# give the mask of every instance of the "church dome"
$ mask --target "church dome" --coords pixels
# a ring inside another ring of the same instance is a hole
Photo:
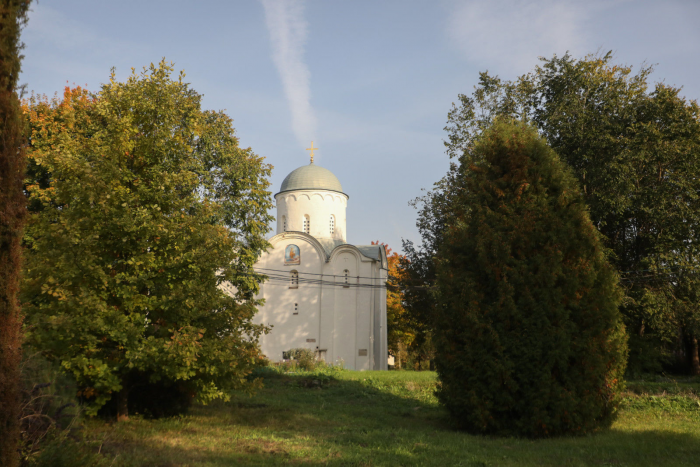
[[[330,171],[311,162],[309,165],[300,167],[289,173],[282,183],[280,193],[294,190],[315,189],[335,191],[343,193],[342,187],[337,177]]]

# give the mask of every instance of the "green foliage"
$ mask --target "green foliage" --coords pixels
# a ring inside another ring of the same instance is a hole
[[[605,236],[616,266],[622,274],[628,296],[623,309],[628,329],[638,337],[630,343],[643,349],[646,340],[662,356],[664,347],[655,343],[667,343],[666,349],[675,346],[679,329],[689,332],[688,315],[681,310],[675,300],[688,295],[679,288],[681,277],[698,274],[697,237],[700,225],[700,160],[697,156],[700,145],[700,109],[695,102],[688,102],[679,95],[679,90],[662,84],[649,91],[646,80],[651,68],[643,68],[634,76],[630,68],[611,65],[609,55],[600,59],[579,61],[565,57],[548,61],[537,72],[534,119],[546,135],[553,148],[575,171],[583,187],[594,223]],[[641,358],[632,360],[633,369],[648,360],[642,352],[634,352]]]
[[[25,112],[31,129],[30,168],[26,186],[31,213],[26,236],[27,260],[23,290],[30,341],[75,377],[91,414],[118,393],[120,410],[125,412],[129,393],[146,374],[151,383],[187,381],[200,401],[229,397],[229,390],[253,387],[247,378],[259,356],[257,340],[265,328],[251,323],[257,302],[253,299],[262,278],[252,270],[257,257],[265,249],[271,203],[268,189],[270,168],[249,149],[240,148],[229,118],[225,113],[201,110],[201,96],[180,79],[171,79],[172,68],[163,61],[120,83],[113,79],[94,95],[79,88],[67,89],[62,100],[31,99]],[[219,286],[225,282],[235,287],[235,296],[226,295]]]
[[[651,374],[644,374],[642,379],[628,380],[626,383],[626,390],[633,395],[648,395],[665,396],[669,395],[686,396],[696,400],[700,394],[700,377],[669,377],[665,375]]]
[[[594,225],[601,232],[612,263],[620,274],[626,295],[621,308],[630,337],[630,369],[634,373],[660,368],[669,362],[671,355],[685,355],[687,367],[697,355],[699,309],[693,305],[699,268],[698,240],[700,213],[700,109],[695,101],[688,101],[680,95],[680,90],[661,83],[649,89],[648,78],[653,69],[642,66],[635,75],[630,67],[616,65],[609,54],[575,59],[568,55],[543,59],[540,66],[513,81],[504,81],[487,73],[481,73],[479,83],[470,95],[461,94],[448,115],[446,150],[454,162],[449,172],[433,189],[414,202],[419,211],[418,226],[423,241],[421,246],[403,245],[410,263],[406,264],[412,285],[431,284],[435,276],[433,260],[447,228],[452,222],[454,200],[461,188],[456,178],[463,159],[475,160],[474,148],[482,133],[498,115],[531,121],[564,162],[570,166],[581,187]],[[427,327],[437,298],[429,289],[416,289],[407,294],[407,309],[425,312]]]
[[[441,384],[437,395],[459,426],[471,432],[536,437],[589,432],[612,424],[618,404],[626,356],[624,328],[618,308],[621,297],[616,275],[606,260],[598,233],[592,224],[575,178],[533,127],[504,119],[483,132],[473,151],[473,160],[461,159],[460,192],[454,206],[454,223],[448,227],[440,246],[437,273],[439,299],[434,318],[437,369]]]
[[[662,395],[644,395],[642,396],[626,398],[623,403],[625,410],[632,411],[647,411],[661,412],[666,416],[672,415],[689,414],[700,420],[700,401],[697,397],[677,395],[666,396]]]
[[[20,33],[28,18],[30,0],[4,0],[0,6],[0,136],[0,228],[0,465],[7,467],[17,467],[19,460],[18,454],[20,401],[20,372],[22,333],[22,313],[18,301],[21,266],[21,245],[22,231],[26,215],[26,201],[22,192],[22,184],[25,163],[24,150],[26,140],[23,134],[23,125],[17,84],[21,69],[21,48]]]
[[[21,433],[20,465],[24,467],[97,466],[106,466],[111,465],[103,456],[99,455],[99,444],[87,439],[79,410],[79,405],[76,395],[76,385],[71,376],[62,371],[58,363],[49,361],[26,344],[23,350],[22,373],[22,410],[20,419]]]
[[[82,439],[76,439],[72,437],[66,432],[62,432],[53,436],[44,443],[41,450],[34,455],[24,461],[24,467],[107,467],[113,465],[108,459],[98,453],[98,447],[93,443],[89,443]]]
[[[388,266],[386,288],[386,311],[387,345],[389,354],[395,357],[394,364],[395,369],[404,368],[412,363],[413,358],[416,354],[416,348],[413,344],[416,338],[417,328],[421,325],[404,307],[405,299],[403,287],[401,287],[402,282],[406,282],[404,277],[405,270],[400,264],[406,261],[405,256],[399,254],[391,249],[387,244],[372,240],[372,245],[385,245]]]
[[[293,348],[286,353],[289,355],[290,360],[295,361],[298,367],[304,370],[312,370],[315,368],[316,364],[315,352],[313,350],[305,348]]]
[[[58,363],[50,361],[26,344],[23,349],[23,359],[21,367],[22,409],[20,414],[21,440],[20,446],[21,460],[26,463],[30,460],[53,439],[75,429],[80,420],[79,413],[79,403],[76,396],[77,390],[75,382],[72,377],[62,371]]]
[[[412,367],[419,370],[423,368],[424,362],[433,360],[434,350],[432,334],[434,328],[432,319],[436,311],[435,307],[438,300],[439,291],[435,289],[436,269],[435,259],[447,228],[453,221],[453,207],[456,202],[455,195],[459,190],[459,165],[453,162],[447,174],[439,181],[434,184],[433,190],[427,191],[425,195],[408,203],[419,210],[416,225],[422,240],[421,244],[417,245],[411,240],[402,240],[405,255],[399,262],[399,279],[398,284],[401,290],[405,312],[405,319],[410,322],[415,336],[408,352]]]

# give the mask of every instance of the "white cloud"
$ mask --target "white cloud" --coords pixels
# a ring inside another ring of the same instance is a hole
[[[310,102],[310,72],[303,59],[305,42],[307,35],[307,24],[303,16],[303,5],[301,1],[295,0],[261,0],[265,10],[266,23],[270,38],[272,49],[272,57],[282,80],[284,90],[290,107],[292,119],[292,128],[297,139],[302,146],[307,144],[316,137],[317,120]]]
[[[474,61],[479,65],[496,66],[511,73],[520,74],[529,71],[540,56],[548,57],[555,53],[561,55],[568,50],[577,55],[594,52],[596,47],[590,24],[603,11],[616,5],[620,1],[542,0],[537,1],[515,0],[499,0],[487,1],[469,0],[461,2],[451,2],[447,31],[450,40],[460,48],[467,58]]]

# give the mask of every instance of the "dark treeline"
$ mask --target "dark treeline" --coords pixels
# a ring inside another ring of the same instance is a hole
[[[616,65],[609,54],[576,59],[568,55],[543,60],[535,69],[513,81],[505,81],[484,71],[471,95],[462,94],[448,113],[446,151],[453,161],[449,172],[426,194],[414,201],[419,213],[417,224],[423,241],[418,245],[406,240],[404,268],[405,303],[408,314],[422,323],[421,331],[423,341],[429,341],[438,291],[430,288],[416,288],[416,284],[429,285],[435,282],[435,261],[446,231],[454,224],[455,204],[460,199],[458,178],[462,165],[475,162],[474,148],[485,129],[500,115],[530,122],[571,170],[577,179],[593,223],[602,235],[608,258],[618,272],[625,296],[620,306],[629,339],[628,371],[632,374],[669,370],[699,374],[698,341],[700,334],[700,251],[697,245],[700,232],[700,110],[696,102],[683,98],[680,89],[661,83],[650,86],[649,77],[654,68],[645,65],[634,73],[631,67]]]

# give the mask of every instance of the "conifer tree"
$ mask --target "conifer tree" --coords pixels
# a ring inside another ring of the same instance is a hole
[[[459,185],[454,214],[440,247],[437,267],[438,303],[434,318],[437,369],[441,383],[438,396],[459,426],[471,432],[536,437],[589,432],[612,423],[616,412],[626,356],[625,333],[618,307],[621,296],[616,274],[606,260],[599,233],[592,224],[575,178],[533,127],[520,122],[499,119],[479,137],[469,160],[463,160],[456,179]]]
[[[17,89],[21,60],[20,51],[22,47],[20,40],[20,31],[27,18],[29,0],[3,0],[0,6],[0,130],[1,134],[0,143],[0,465],[10,467],[18,465],[19,461],[18,453],[20,400],[19,387],[19,367],[21,355],[21,312],[18,300],[21,252],[20,247],[21,234],[25,216],[25,202],[22,186],[25,162],[22,147],[23,142],[21,112]]]

